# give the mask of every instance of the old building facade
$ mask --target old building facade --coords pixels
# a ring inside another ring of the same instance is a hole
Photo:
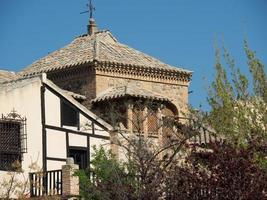
[[[123,108],[117,108],[117,112],[124,116],[125,120],[120,121],[128,130],[133,128],[127,121],[131,121],[135,118],[135,113],[133,102],[142,101],[158,102],[165,106],[164,111],[167,115],[175,116],[177,118],[183,118],[188,108],[188,89],[192,74],[192,72],[184,69],[171,66],[162,62],[157,59],[131,48],[126,45],[119,43],[117,39],[108,31],[98,31],[94,19],[90,19],[88,29],[88,34],[77,37],[71,43],[64,47],[35,62],[20,72],[19,75],[25,77],[44,72],[48,74],[48,78],[50,79],[62,89],[74,92],[85,96],[87,98],[80,102],[89,109],[104,117],[111,110],[103,109],[107,104],[118,104]],[[145,111],[142,107],[143,116]],[[106,121],[110,122],[107,116]],[[133,116],[130,115],[133,111]]]
[[[0,141],[0,176],[6,175],[8,170],[12,170],[12,161],[19,160],[23,168],[27,173],[27,167],[33,160],[37,160],[41,168],[45,171],[58,169],[65,164],[68,157],[74,157],[74,161],[82,168],[88,167],[93,150],[93,145],[105,145],[112,149],[115,153],[119,153],[118,147],[113,143],[118,137],[118,127],[125,134],[137,133],[150,138],[158,144],[163,145],[166,138],[170,136],[175,130],[165,124],[165,119],[170,117],[177,122],[183,122],[188,110],[188,88],[191,80],[192,72],[184,69],[168,65],[159,60],[121,43],[108,31],[99,31],[94,20],[90,18],[88,28],[88,33],[76,38],[68,45],[36,61],[18,73],[0,71],[0,114],[4,114],[0,120],[0,138],[6,141],[6,149]],[[18,113],[24,117],[18,120],[14,130],[16,144],[8,141],[9,125],[16,120],[5,116],[13,109],[17,111],[12,114]],[[10,159],[8,155],[14,153],[6,150],[14,146],[16,157]]]

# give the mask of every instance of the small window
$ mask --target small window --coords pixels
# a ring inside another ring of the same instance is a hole
[[[69,147],[69,157],[72,157],[74,159],[74,163],[78,165],[79,165],[79,169],[83,169],[85,170],[88,166],[88,153],[86,148],[80,147]]]
[[[21,168],[20,167],[22,159],[22,154],[27,152],[26,151],[26,120],[25,118],[21,118],[14,110],[13,112],[7,115],[6,117],[2,115],[0,119],[0,170],[11,171]]]
[[[61,122],[62,126],[71,126],[78,127],[79,117],[78,112],[71,106],[65,102],[63,101],[61,101]]]

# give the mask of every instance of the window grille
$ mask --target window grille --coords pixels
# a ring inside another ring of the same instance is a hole
[[[148,111],[147,117],[148,127],[148,134],[153,136],[157,136],[158,134],[158,133],[160,126],[159,120],[157,115],[157,111],[158,110],[154,109],[149,108]]]
[[[13,166],[16,160],[20,163],[23,157],[22,155],[27,152],[27,144],[26,123],[26,118],[21,117],[19,114],[17,114],[15,110],[12,110],[11,113],[7,114],[6,116],[2,114],[0,118],[0,170],[11,170],[19,166]]]
[[[175,124],[176,122],[174,118],[172,117],[168,117],[164,116],[162,120],[163,120],[163,135],[166,137],[171,137],[173,135],[174,131]]]

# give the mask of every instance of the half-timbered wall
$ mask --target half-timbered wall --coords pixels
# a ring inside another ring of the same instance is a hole
[[[85,164],[88,166],[90,158],[93,153],[93,145],[99,146],[101,144],[110,149],[110,136],[108,132],[108,128],[99,121],[99,118],[97,118],[83,109],[79,108],[78,103],[71,97],[63,93],[61,89],[57,88],[53,85],[49,84],[40,77],[35,77],[21,80],[3,85],[1,85],[0,92],[0,114],[6,114],[14,109],[22,116],[27,118],[27,122],[26,126],[27,130],[27,153],[24,153],[22,157],[22,168],[25,172],[26,178],[29,171],[28,166],[34,161],[40,169],[47,170],[55,170],[60,169],[62,165],[66,163],[66,158],[72,155],[72,153],[81,151],[85,153],[87,163]],[[62,122],[62,102],[71,107],[76,114],[77,112],[77,124],[74,126],[65,125]],[[7,171],[0,171],[0,180],[7,175]]]
[[[42,114],[44,122],[44,131],[43,131],[45,143],[43,147],[46,153],[43,157],[44,168],[48,170],[55,170],[60,168],[58,167],[64,164],[66,158],[72,156],[72,150],[81,151],[86,152],[87,162],[87,167],[89,164],[91,155],[93,154],[93,145],[100,146],[98,145],[103,145],[110,149],[109,133],[104,129],[103,125],[101,125],[96,121],[92,119],[76,107],[67,99],[48,85],[44,84],[44,88],[41,95],[45,112]],[[65,114],[63,110],[62,101],[67,107],[68,105],[73,112],[73,116],[77,114],[77,123],[73,123],[76,125],[64,124],[61,119],[66,118]]]

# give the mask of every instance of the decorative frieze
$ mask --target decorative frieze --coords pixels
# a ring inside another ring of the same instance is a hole
[[[191,79],[192,74],[191,72],[183,71],[179,71],[179,69],[171,69],[157,68],[140,66],[125,64],[106,62],[94,62],[95,70],[96,68],[96,73],[110,74],[110,75],[114,74],[125,75],[128,77],[137,78],[144,78],[148,80],[150,79],[166,81],[172,81],[189,82]]]

